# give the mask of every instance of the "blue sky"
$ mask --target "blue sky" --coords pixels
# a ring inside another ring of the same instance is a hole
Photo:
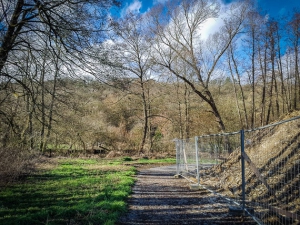
[[[300,0],[258,0],[257,3],[259,8],[260,8],[264,11],[266,11],[271,17],[275,17],[281,16],[289,12],[292,13],[293,9],[297,7],[300,8]]]
[[[268,13],[270,17],[274,17],[276,18],[288,12],[292,12],[292,10],[296,7],[300,8],[300,0],[256,0],[257,5],[261,12],[265,12],[267,15]],[[124,7],[123,8],[123,12],[130,9],[131,11],[140,12],[142,13],[148,10],[155,4],[158,2],[164,2],[167,0],[121,0],[122,3]],[[237,0],[222,0],[223,2],[228,3]]]

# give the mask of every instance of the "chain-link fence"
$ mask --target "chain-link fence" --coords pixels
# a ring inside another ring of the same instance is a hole
[[[252,216],[257,223],[262,224],[300,224],[300,116],[277,123],[251,130],[222,134],[200,136],[193,139],[185,140],[176,140],[177,164],[177,174],[193,179],[204,187],[211,189],[221,194]]]

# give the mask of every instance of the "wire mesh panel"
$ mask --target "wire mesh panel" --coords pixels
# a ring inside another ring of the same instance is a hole
[[[268,126],[245,132],[245,156],[246,164],[245,173],[246,187],[245,192],[247,200],[247,204],[255,209],[255,216],[260,220],[262,224],[300,224],[300,128],[300,119],[296,119],[279,123],[274,125]]]
[[[189,138],[191,139],[177,139],[176,141],[177,167],[177,174],[188,177],[197,177],[197,160],[195,146],[195,139]]]
[[[195,137],[195,139],[183,140],[177,140],[177,170],[178,174],[191,176],[200,180],[200,184],[217,192],[249,214],[251,214],[257,223],[275,225],[300,224],[300,116],[294,118],[256,129],[231,133],[210,135]]]
[[[220,193],[230,201],[234,205],[241,203],[241,196],[239,190],[241,183],[240,147],[240,132],[235,132],[233,133],[229,133],[212,135],[208,135],[199,137],[200,147],[199,155],[200,159],[200,182],[203,186],[212,190]],[[210,163],[210,167],[204,167],[208,161]]]
[[[228,155],[239,145],[239,140],[235,138],[237,133],[234,133],[230,134],[226,134],[210,135],[202,136],[198,137],[199,155],[199,160],[200,164],[218,164],[222,162],[227,159]]]
[[[188,177],[197,179],[198,181],[202,179],[207,170],[214,166],[219,164],[226,160],[231,152],[238,148],[240,144],[239,139],[239,131],[234,133],[226,134],[208,135],[196,137],[192,139],[183,140],[179,139],[176,140],[177,162],[177,173]]]

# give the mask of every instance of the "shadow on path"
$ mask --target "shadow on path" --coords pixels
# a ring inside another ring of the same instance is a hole
[[[169,225],[174,224],[195,224],[199,225],[204,224],[210,225],[215,224],[256,224],[251,218],[242,216],[233,216],[228,213],[229,204],[226,200],[205,190],[191,191],[189,188],[189,183],[185,178],[178,179],[174,178],[175,171],[175,167],[171,166],[143,170],[137,176],[137,181],[133,189],[133,193],[128,202],[129,211],[122,216],[117,223],[117,225],[160,224]]]

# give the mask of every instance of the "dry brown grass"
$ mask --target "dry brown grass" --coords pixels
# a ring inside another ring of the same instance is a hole
[[[40,171],[45,171],[53,169],[58,166],[58,161],[59,161],[61,157],[55,157],[51,158],[44,156],[41,155],[41,156],[36,157],[34,163],[32,162],[35,169],[35,170]]]
[[[2,186],[12,181],[17,179],[22,175],[30,173],[36,160],[36,156],[32,153],[27,151],[27,152],[17,148],[0,148],[0,153],[1,157],[0,162],[0,185]]]

